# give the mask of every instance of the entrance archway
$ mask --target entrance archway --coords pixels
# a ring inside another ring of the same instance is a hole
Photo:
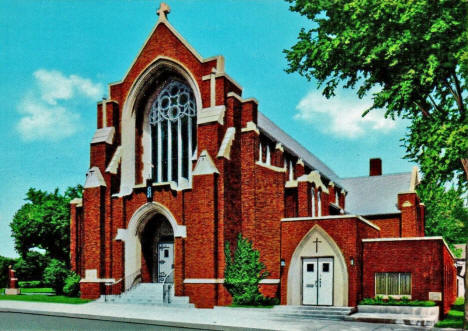
[[[115,240],[120,240],[124,242],[124,266],[125,290],[129,289],[135,281],[141,275],[142,261],[142,248],[140,236],[143,233],[148,222],[155,217],[164,217],[171,227],[175,243],[178,238],[186,238],[186,227],[178,224],[172,213],[163,205],[157,202],[148,202],[137,210],[130,219],[127,229],[118,229],[117,235]],[[176,249],[174,249],[175,262],[174,263],[176,266],[177,254]]]
[[[142,250],[141,272],[142,282],[152,282],[154,283],[173,282],[174,256],[174,236],[172,228],[168,220],[162,214],[157,214],[147,221],[141,233],[139,234]]]

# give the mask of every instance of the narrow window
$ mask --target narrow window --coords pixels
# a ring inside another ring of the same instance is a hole
[[[318,217],[322,216],[322,211],[321,196],[321,192],[320,189],[317,193],[317,197],[318,213]]]
[[[375,273],[375,287],[376,295],[389,296],[411,296],[411,273],[405,273],[392,272],[388,273]]]
[[[294,173],[293,164],[291,160],[289,162],[289,179],[290,181],[294,180]]]
[[[262,146],[261,141],[259,144],[259,158],[258,160],[261,164],[263,160]]]
[[[311,213],[312,217],[315,217],[316,215],[316,208],[315,203],[316,205],[315,192],[315,188],[313,185],[311,188]]]
[[[270,148],[270,147],[268,144],[266,147],[266,161],[265,163],[269,165],[271,164]]]

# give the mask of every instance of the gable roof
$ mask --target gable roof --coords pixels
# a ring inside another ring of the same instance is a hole
[[[320,174],[337,184],[341,187],[341,181],[334,171],[332,170],[313,154],[304,147],[280,128],[263,114],[259,110],[258,115],[258,126],[261,131],[275,141],[279,142],[292,154],[302,159],[305,164],[314,170],[318,170]]]
[[[412,172],[407,173],[389,174],[385,175],[348,178],[341,178],[341,182],[348,191],[346,199],[346,211],[353,214],[365,215],[372,215],[398,213],[400,212],[397,206],[398,193],[411,192],[411,184]]]

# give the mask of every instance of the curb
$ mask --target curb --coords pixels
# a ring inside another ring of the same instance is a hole
[[[0,307],[0,312],[11,313],[16,313],[37,315],[50,316],[74,318],[78,319],[82,319],[117,322],[132,323],[151,325],[174,327],[189,329],[218,330],[230,330],[235,331],[240,330],[263,331],[271,330],[273,331],[276,329],[262,328],[250,328],[219,324],[215,325],[211,324],[184,322],[176,322],[159,320],[155,320],[139,318],[120,317],[105,315],[95,315],[84,313],[76,313],[62,312],[38,310],[31,309],[9,308]]]

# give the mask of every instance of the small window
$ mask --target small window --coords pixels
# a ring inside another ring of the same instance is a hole
[[[164,257],[167,258],[169,257],[169,251],[170,250],[166,249],[164,251]]]
[[[329,272],[330,267],[329,263],[323,263],[322,268],[322,272]]]
[[[314,272],[314,264],[307,264],[307,272]]]
[[[375,283],[376,295],[400,295],[404,296],[407,295],[411,295],[411,273],[398,273],[395,272],[391,273],[375,273]]]

